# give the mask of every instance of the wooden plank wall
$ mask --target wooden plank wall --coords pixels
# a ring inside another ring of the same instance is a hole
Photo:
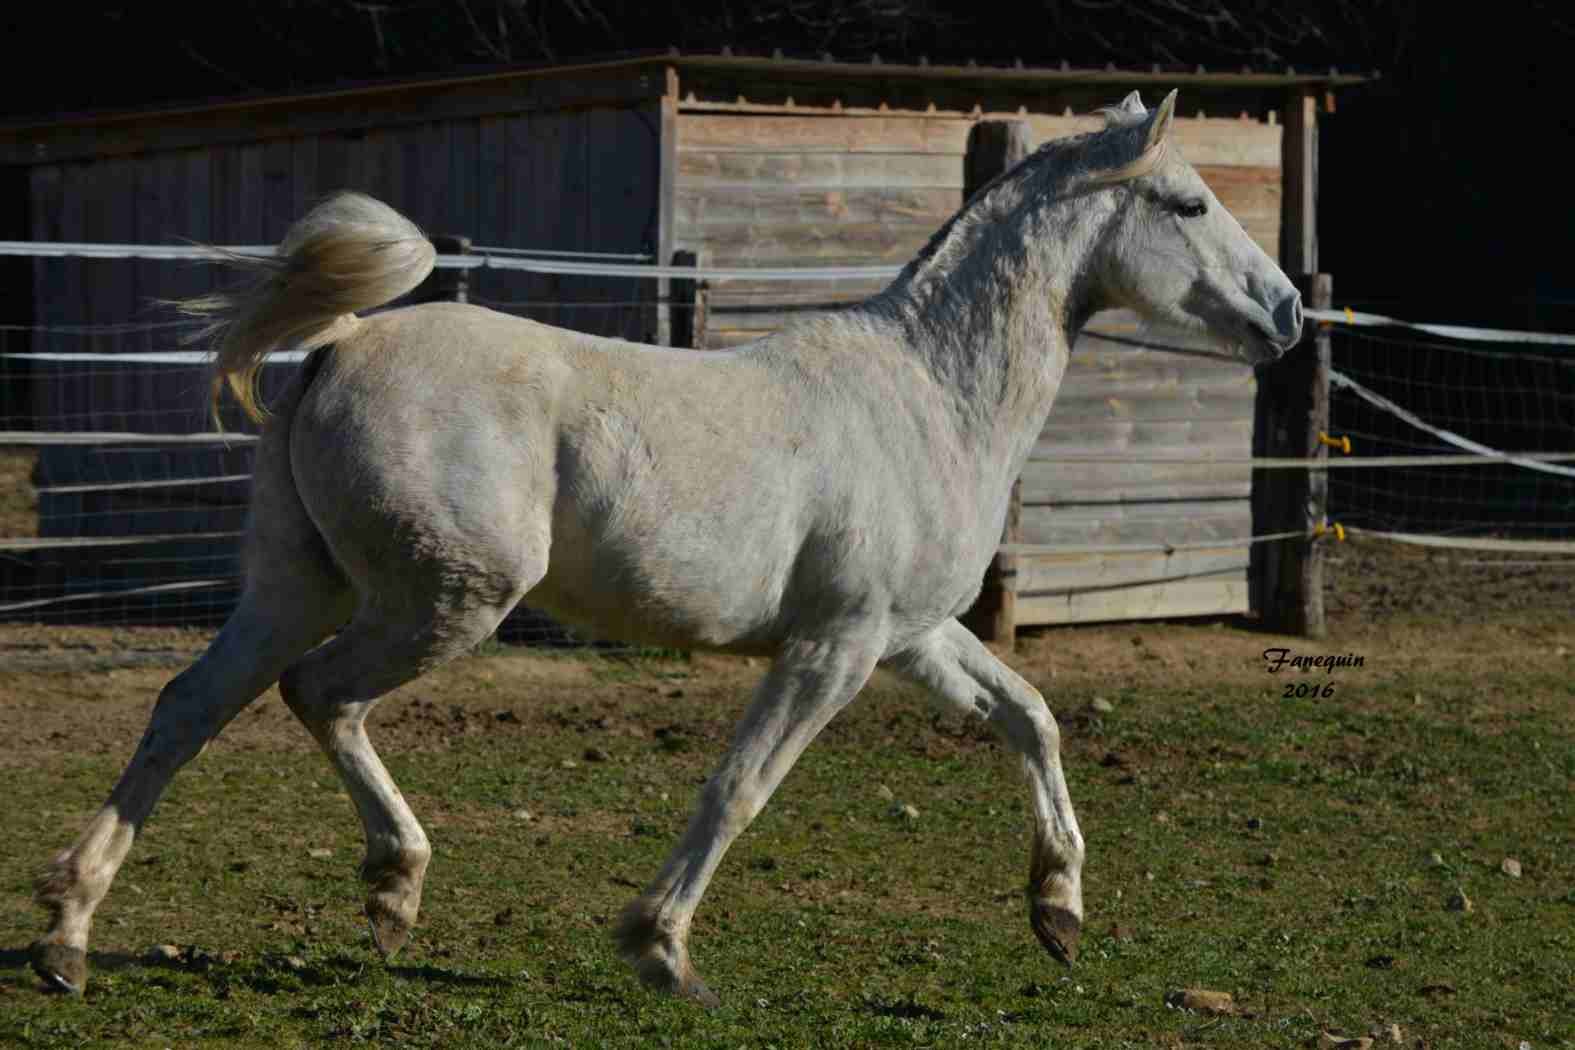
[[[1026,543],[1097,545],[1188,543],[1233,539],[1251,534],[1250,469],[1244,465],[1115,466],[1059,463],[1059,455],[1165,457],[1250,456],[1255,384],[1252,370],[1245,365],[1118,345],[1085,334],[1074,349],[1063,386],[1023,476],[1022,534]],[[1019,562],[1017,610],[1022,625],[1235,613],[1247,610],[1247,547],[1222,543],[1218,548],[1186,552],[1023,557]],[[1280,205],[1280,127],[1256,121],[1199,117],[1176,120],[1177,146],[1247,231],[1274,259],[1278,248]],[[1090,118],[1030,117],[1039,139],[1093,129],[1098,123]],[[1133,336],[1143,334],[1134,317],[1114,312],[1096,316],[1089,328]],[[1149,333],[1153,341],[1187,344],[1175,334]],[[1132,587],[1131,580],[1164,580]]]
[[[796,114],[679,110],[675,245],[699,251],[706,265],[802,266],[906,262],[962,203],[963,157],[973,116],[960,114]],[[1029,543],[1099,545],[1207,541],[1248,535],[1250,472],[1246,467],[1112,467],[1057,463],[1057,455],[1249,455],[1255,386],[1249,368],[1201,358],[1138,350],[1084,336],[1075,350],[1060,396],[1023,476],[1023,539]],[[1026,557],[1019,562],[1018,622],[1027,624],[1236,612],[1246,610],[1246,548],[1226,546],[1198,553]],[[1176,120],[1177,144],[1225,204],[1273,258],[1277,253],[1280,215],[1280,129],[1272,123],[1198,116]],[[832,301],[859,299],[878,290],[880,284],[729,282],[712,285],[706,345],[717,348],[746,343]],[[1028,120],[1037,141],[1097,129],[1099,118],[989,113]],[[1096,317],[1095,327],[1138,333],[1130,317]],[[1124,582],[1163,578],[1163,583],[1134,587]]]
[[[805,266],[900,264],[912,257],[961,203],[963,154],[970,122],[963,118],[750,114],[681,111],[678,119],[675,247],[696,250],[704,265]],[[724,347],[754,339],[825,303],[860,299],[879,290],[882,282],[797,283],[735,281],[712,284],[706,332],[708,347]]]
[[[660,197],[657,102],[464,118],[33,166],[30,172],[31,222],[37,239],[98,242],[273,244],[313,202],[334,189],[361,189],[389,203],[431,233],[467,234],[480,245],[634,253],[654,249]],[[41,365],[33,371],[31,411],[39,430],[186,433],[206,430],[205,379],[200,367],[138,364]],[[33,305],[38,325],[111,325],[172,318],[150,301],[202,294],[228,278],[213,266],[186,262],[66,259],[35,262]],[[50,494],[40,500],[40,536],[108,536],[237,530],[244,522],[247,485],[231,482],[168,489]],[[472,300],[580,330],[635,339],[655,336],[655,282],[551,277],[485,270],[472,273]],[[250,449],[97,449],[72,447],[44,450],[41,480],[45,486],[247,474]],[[174,547],[103,548],[48,554],[60,571],[45,573],[85,587],[130,583],[137,563],[147,578],[169,579],[170,564],[186,562],[200,575],[233,573],[234,544],[204,543]],[[35,350],[123,352],[178,348],[178,333],[166,329],[89,336],[40,331],[32,342]],[[265,369],[265,394],[277,392],[289,375],[290,365]],[[230,429],[253,429],[236,415],[226,415]],[[590,305],[525,307],[542,301]]]
[[[480,175],[474,184],[475,208],[468,231],[477,245],[620,253],[654,253],[659,235],[660,196],[659,105],[522,113],[455,123],[453,143],[472,153]],[[589,278],[483,270],[472,273],[472,301],[575,330],[641,341],[656,338],[656,282],[622,278]]]
[[[1025,543],[1079,545],[1177,544],[1225,540],[1250,534],[1250,469],[1244,465],[1122,465],[1063,463],[1064,456],[1192,457],[1249,455],[1255,382],[1249,367],[1209,359],[1128,347],[1084,335],[1075,347],[1060,394],[1023,473],[1022,539]],[[1247,548],[1226,544],[1195,552],[1020,557],[1017,608],[1021,624],[1227,613],[1245,610]],[[1138,336],[1136,319],[1113,312],[1095,318],[1093,327]],[[1168,582],[1134,587],[1125,583],[1144,579]]]

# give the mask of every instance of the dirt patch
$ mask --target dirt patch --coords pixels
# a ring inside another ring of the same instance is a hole
[[[1499,616],[1487,622],[1433,624],[1395,619],[1370,625],[1349,616],[1334,618],[1329,639],[1318,643],[1258,632],[1232,622],[1140,623],[1042,629],[1025,632],[1008,661],[1041,691],[1071,731],[1095,696],[1116,697],[1122,689],[1164,689],[1184,700],[1224,686],[1261,685],[1266,696],[1285,680],[1336,682],[1343,688],[1415,674],[1458,671],[1463,682],[1493,675],[1575,672],[1575,623],[1533,614]],[[581,762],[590,748],[612,760],[656,747],[717,756],[765,666],[762,660],[698,654],[688,660],[629,660],[498,647],[466,657],[392,693],[369,720],[375,739],[390,753],[442,751],[491,739],[560,739],[567,761]],[[51,755],[127,753],[141,735],[153,703],[173,671],[199,653],[203,632],[172,629],[3,627],[0,638],[0,736],[12,743],[0,763],[47,765]],[[241,750],[311,750],[311,742],[272,690],[231,724],[216,747]],[[938,719],[908,686],[879,672],[869,691],[900,702],[890,717],[928,723],[921,744],[942,753],[984,743],[990,736],[955,719]],[[1358,669],[1269,672],[1263,652],[1280,647],[1298,655],[1357,655],[1365,661]],[[878,717],[861,703],[840,720]],[[141,653],[152,666],[114,663]],[[890,734],[893,727],[867,726],[858,731]]]
[[[1325,607],[1332,624],[1347,628],[1399,619],[1422,619],[1457,624],[1481,623],[1505,615],[1542,614],[1552,621],[1567,620],[1575,609],[1575,557],[1436,549],[1366,538],[1336,544],[1327,553],[1325,577]]]
[[[32,475],[38,452],[30,449],[0,449],[0,538],[24,538],[37,536],[38,514],[37,497],[33,486]]]
[[[1575,573],[1560,561],[1527,567],[1525,559],[1443,553],[1375,541],[1350,541],[1332,550],[1328,574],[1329,638],[1319,642],[1258,632],[1244,619],[1153,621],[1026,630],[1008,662],[1040,689],[1073,736],[1082,712],[1096,695],[1114,698],[1121,689],[1159,689],[1192,699],[1224,686],[1259,685],[1268,696],[1279,683],[1302,679],[1358,685],[1422,674],[1457,673],[1463,683],[1538,673],[1575,674],[1575,618],[1569,616]],[[681,661],[493,645],[396,691],[371,716],[373,735],[388,753],[446,751],[460,744],[516,738],[564,740],[562,760],[580,761],[589,747],[611,758],[656,747],[693,752],[708,762],[718,756],[764,667],[764,660],[698,654]],[[164,683],[199,655],[212,635],[207,629],[14,625],[0,625],[0,733],[12,746],[0,751],[0,765],[48,764],[56,754],[129,754]],[[890,718],[920,721],[919,746],[938,755],[983,744],[991,735],[958,719],[941,719],[895,678],[878,673],[870,691],[900,700]],[[309,740],[273,690],[232,724],[215,746],[245,750],[311,750]],[[1359,669],[1269,672],[1263,653],[1272,648],[1308,656],[1361,656]],[[860,703],[827,731],[841,733],[850,719],[885,718],[888,705]],[[898,733],[894,725],[858,729],[884,738]],[[1501,709],[1522,699],[1508,694],[1492,699]]]

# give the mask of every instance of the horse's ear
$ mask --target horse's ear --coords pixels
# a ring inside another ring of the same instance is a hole
[[[1163,100],[1151,121],[1145,145],[1145,152],[1155,149],[1165,141],[1170,133],[1178,91],[1172,90]]]
[[[1118,108],[1123,113],[1138,117],[1147,116],[1147,111],[1141,101],[1139,92],[1134,90],[1122,100]]]

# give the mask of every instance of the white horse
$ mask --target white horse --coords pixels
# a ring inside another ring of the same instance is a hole
[[[597,634],[646,643],[768,655],[772,662],[676,849],[619,923],[618,946],[649,985],[709,1004],[717,1001],[689,963],[690,921],[718,864],[816,734],[853,698],[878,664],[928,687],[945,710],[984,715],[1025,761],[1036,824],[1028,889],[1032,929],[1055,958],[1070,963],[1080,938],[1083,843],[1060,767],[1058,728],[1040,693],[990,652],[954,618],[972,604],[1001,532],[1008,496],[1051,406],[1078,329],[1095,311],[1116,306],[1207,332],[1251,363],[1275,359],[1300,337],[1299,294],[1169,144],[1175,93],[1149,113],[1134,94],[1107,114],[1104,131],[1049,143],[974,196],[885,291],[857,306],[797,324],[743,348],[716,354],[646,347],[564,331],[468,305],[432,304],[356,317],[418,285],[434,264],[431,246],[405,218],[363,195],[337,195],[298,221],[248,290],[188,303],[217,333],[215,401],[225,380],[255,416],[255,376],[268,352],[284,344],[319,348],[276,404],[256,456],[245,587],[238,607],[201,659],[163,688],[144,737],[105,805],[41,878],[37,896],[53,921],[33,952],[35,970],[62,991],[85,987],[90,919],[172,774],[274,682],[346,783],[366,831],[367,916],[378,949],[396,952],[414,924],[430,852],[426,836],[373,749],[362,722],[378,697],[485,640],[521,599]]]

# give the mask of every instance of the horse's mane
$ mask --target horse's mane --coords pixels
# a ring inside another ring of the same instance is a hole
[[[1106,186],[1134,179],[1155,170],[1164,160],[1168,148],[1164,141],[1131,157],[1132,144],[1131,131],[1146,122],[1149,115],[1113,106],[1096,111],[1106,121],[1104,129],[1052,140],[978,190],[971,199],[938,230],[903,271],[900,279],[914,276],[939,257],[947,255],[948,246],[1016,204],[1036,194]]]

